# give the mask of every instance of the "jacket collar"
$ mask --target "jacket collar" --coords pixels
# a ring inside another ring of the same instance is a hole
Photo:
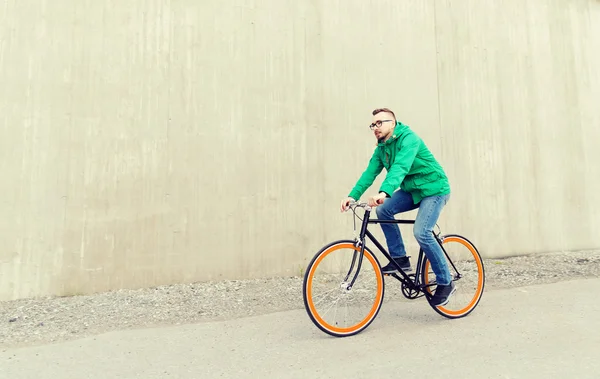
[[[390,137],[387,141],[383,142],[378,142],[378,146],[385,146],[390,144],[394,142],[403,132],[406,127],[407,126],[398,121],[396,121],[396,123],[393,134]]]

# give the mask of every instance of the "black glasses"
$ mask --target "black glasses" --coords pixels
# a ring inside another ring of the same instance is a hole
[[[383,122],[391,122],[394,120],[379,120],[374,123],[370,124],[369,127],[372,130],[374,130],[375,127],[380,128],[382,126]]]

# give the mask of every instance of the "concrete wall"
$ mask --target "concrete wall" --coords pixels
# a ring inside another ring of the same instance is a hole
[[[315,252],[329,240],[351,237],[351,214],[339,214],[338,205],[363,170],[375,144],[367,127],[373,107],[389,106],[423,137],[449,173],[454,194],[440,221],[443,231],[464,234],[474,241],[486,257],[600,247],[600,164],[600,115],[600,2],[593,0],[550,0],[486,2],[472,0],[348,1],[235,0],[198,2],[193,0],[61,1],[3,0],[0,9],[0,299],[93,292],[177,282],[298,274]],[[411,250],[416,248],[409,228],[404,228]]]

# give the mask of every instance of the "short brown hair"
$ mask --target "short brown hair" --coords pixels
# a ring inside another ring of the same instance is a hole
[[[396,119],[396,117],[393,111],[388,108],[379,108],[374,110],[373,109],[372,115],[375,115],[382,112],[386,112],[391,113],[395,121]]]

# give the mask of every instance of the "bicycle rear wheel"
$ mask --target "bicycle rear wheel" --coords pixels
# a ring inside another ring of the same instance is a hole
[[[485,284],[485,273],[483,261],[476,247],[467,239],[459,235],[448,235],[442,237],[442,245],[447,254],[445,259],[450,271],[451,276],[456,286],[456,291],[452,296],[447,304],[443,306],[431,306],[435,311],[441,315],[448,318],[459,318],[464,317],[473,311],[478,304],[482,296]],[[435,275],[432,270],[430,262],[425,256],[422,274],[422,283],[431,285],[424,289],[432,295],[435,290]]]
[[[369,326],[377,315],[383,302],[384,292],[384,280],[378,260],[372,252],[365,247],[357,278],[352,288],[348,289],[349,285],[354,277],[359,265],[360,255],[360,247],[355,246],[354,241],[347,240],[333,242],[321,249],[313,258],[307,268],[304,278],[303,293],[305,308],[312,322],[322,331],[332,336],[341,337],[355,335]]]

